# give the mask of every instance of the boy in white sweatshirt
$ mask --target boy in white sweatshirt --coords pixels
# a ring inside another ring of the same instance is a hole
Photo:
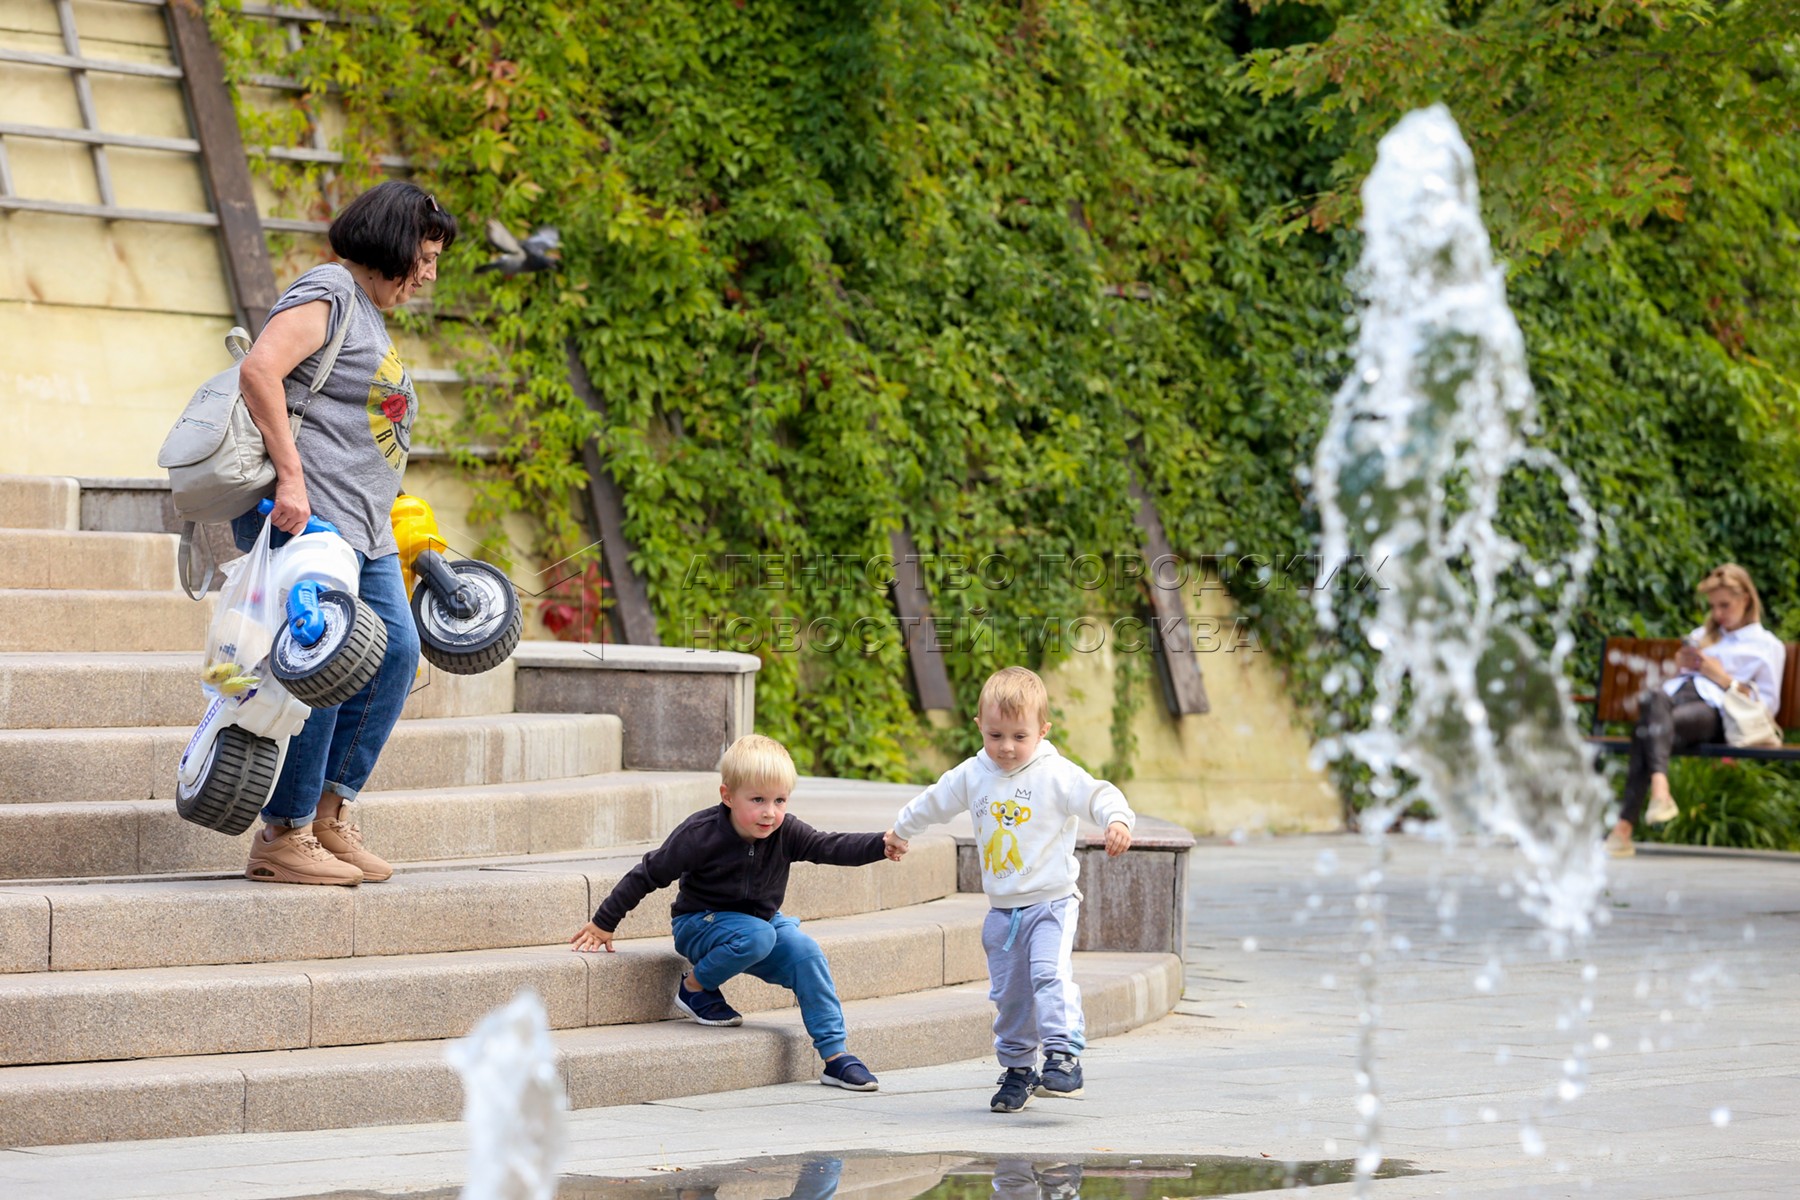
[[[887,837],[889,850],[903,853],[911,837],[968,810],[982,857],[983,887],[993,905],[982,929],[990,976],[990,998],[996,1003],[995,1046],[1004,1072],[990,1106],[994,1112],[1017,1112],[1035,1096],[1072,1097],[1083,1093],[1079,1055],[1086,1045],[1080,993],[1072,977],[1071,955],[1080,899],[1075,842],[1081,816],[1103,828],[1109,857],[1128,850],[1136,818],[1119,789],[1064,759],[1044,737],[1049,732],[1047,691],[1040,677],[1024,667],[1007,667],[987,679],[980,696],[977,721],[985,747],[948,773],[904,807]],[[1036,1070],[1040,1048],[1044,1055],[1042,1075]]]

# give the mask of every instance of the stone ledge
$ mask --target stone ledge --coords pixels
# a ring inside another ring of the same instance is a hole
[[[715,770],[725,749],[737,738],[754,731],[754,687],[760,660],[751,655],[675,648],[526,641],[513,653],[516,666],[515,705],[518,712],[613,714],[624,719],[623,765],[630,770]]]
[[[461,1088],[438,1040],[369,1046],[232,1054],[113,1063],[15,1067],[0,1073],[0,1145],[18,1147],[226,1133],[250,1133],[455,1120],[461,1111]],[[572,1104],[579,1108],[636,1103],[686,1095],[816,1079],[819,1065],[795,1010],[749,1016],[741,1030],[703,1029],[684,1022],[579,1029],[553,1035]],[[852,1048],[878,1072],[983,1057],[990,1053],[992,1008],[982,983],[844,1004]],[[1181,964],[1174,955],[1078,955],[1074,964],[1092,1037],[1114,1035],[1165,1016],[1181,992]],[[697,1056],[705,1056],[706,1073],[690,1069]]]
[[[674,647],[628,645],[616,643],[578,643],[558,641],[526,641],[520,643],[513,657],[520,668],[565,669],[720,674],[752,674],[760,669],[761,661],[757,656],[743,653]]]

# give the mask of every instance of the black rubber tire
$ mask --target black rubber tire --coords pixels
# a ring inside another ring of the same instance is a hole
[[[378,675],[387,649],[387,628],[378,615],[358,598],[342,591],[326,588],[319,597],[327,628],[317,644],[304,647],[285,625],[277,636],[269,655],[270,671],[296,699],[315,709],[333,707],[347,701]]]
[[[215,738],[209,759],[191,792],[177,781],[176,807],[179,815],[185,820],[226,835],[239,835],[254,823],[275,787],[280,746],[275,740],[259,737],[238,726],[225,726]]]
[[[457,620],[423,579],[413,593],[412,607],[424,657],[437,668],[453,674],[474,675],[493,669],[510,657],[522,634],[523,612],[514,586],[504,573],[492,565],[475,560],[458,560],[446,564],[463,585],[473,588],[479,606],[475,617],[466,621]]]

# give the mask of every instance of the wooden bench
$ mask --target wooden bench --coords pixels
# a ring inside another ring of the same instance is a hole
[[[1594,716],[1589,743],[1608,753],[1629,753],[1630,736],[1609,736],[1604,732],[1609,724],[1620,723],[1634,725],[1638,716],[1638,696],[1644,691],[1650,666],[1657,665],[1661,679],[1676,675],[1675,658],[1681,639],[1612,637],[1605,640],[1597,695],[1574,696],[1574,701],[1594,706]],[[1673,749],[1676,756],[1723,757],[1747,760],[1800,761],[1800,744],[1771,748],[1735,747],[1721,741]],[[1785,643],[1786,657],[1776,721],[1784,733],[1800,722],[1800,643]]]

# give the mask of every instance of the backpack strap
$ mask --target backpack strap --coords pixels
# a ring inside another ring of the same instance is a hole
[[[194,521],[185,521],[181,530],[178,555],[178,574],[184,591],[194,600],[201,600],[210,589],[216,572],[216,562],[210,561],[206,563],[205,576],[196,587],[194,577],[199,569],[201,545],[196,537],[197,527]]]
[[[329,380],[346,339],[354,308],[353,302],[345,311],[336,333],[325,346],[317,368],[309,385],[307,399],[291,414],[293,428],[296,432],[312,399],[318,395]]]

